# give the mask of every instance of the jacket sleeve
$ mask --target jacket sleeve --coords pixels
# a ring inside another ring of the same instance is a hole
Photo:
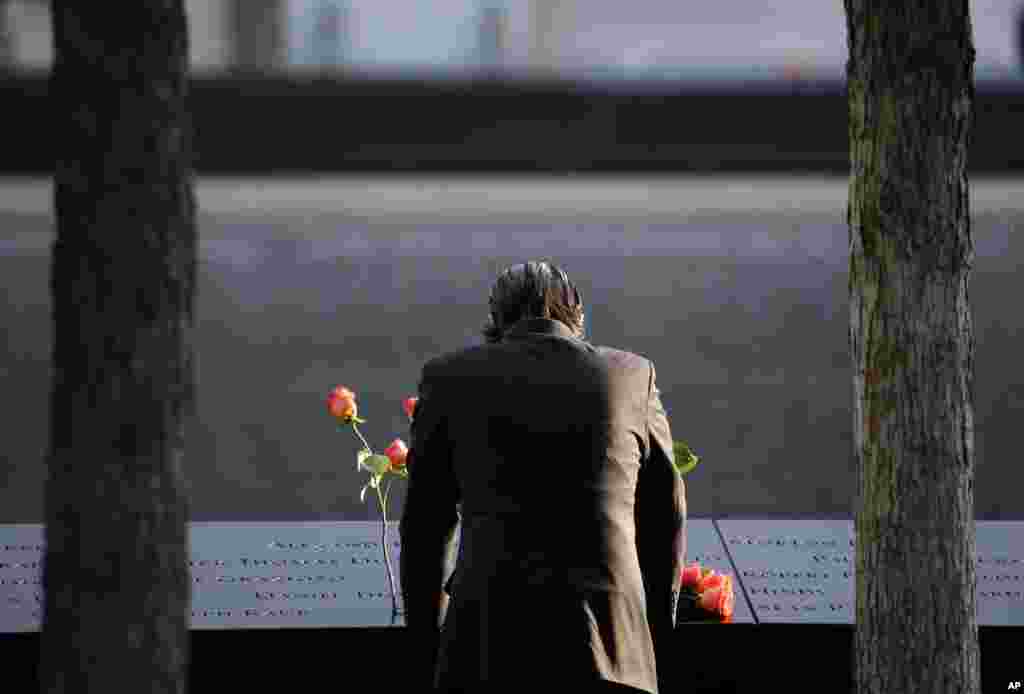
[[[647,449],[640,466],[636,504],[637,547],[645,591],[647,614],[657,655],[662,655],[671,642],[671,634],[675,626],[676,611],[686,547],[686,504],[684,483],[674,464],[673,442],[668,420],[655,379],[655,369],[651,363],[647,405]]]
[[[401,540],[400,575],[406,625],[417,644],[414,652],[427,678],[436,660],[441,625],[447,601],[443,591],[446,569],[450,563],[455,547],[458,516],[456,506],[461,496],[454,473],[447,419],[437,386],[436,369],[431,361],[423,368],[418,390],[418,399],[411,427],[412,442],[407,457],[408,487],[399,528]]]

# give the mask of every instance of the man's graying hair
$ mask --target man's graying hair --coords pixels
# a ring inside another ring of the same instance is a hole
[[[489,298],[490,320],[482,331],[487,343],[499,342],[507,329],[520,320],[530,318],[544,318],[558,320],[570,328],[579,338],[583,337],[584,310],[582,296],[563,270],[551,263],[532,261],[510,266],[500,274],[493,287]]]

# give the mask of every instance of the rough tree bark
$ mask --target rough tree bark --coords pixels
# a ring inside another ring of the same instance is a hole
[[[857,510],[855,679],[858,692],[979,692],[980,667],[976,605],[973,404],[974,338],[968,292],[973,253],[966,165],[974,96],[973,77],[974,54],[968,0],[845,0],[849,46],[848,83],[851,171],[848,214],[849,240],[850,341],[854,368],[854,430],[859,479]]]
[[[111,10],[100,4],[53,1],[55,61],[50,85],[54,116],[56,237],[51,264],[54,334],[48,473],[45,489],[44,607],[39,673],[42,692],[184,692],[186,685],[190,591],[187,538],[187,505],[182,467],[184,421],[191,414],[194,392],[190,339],[196,267],[196,235],[188,116],[185,108],[188,44],[184,0],[136,0]]]

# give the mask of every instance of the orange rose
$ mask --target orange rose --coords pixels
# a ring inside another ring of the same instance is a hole
[[[735,600],[733,591],[727,585],[711,588],[701,593],[698,600],[698,606],[703,609],[725,618],[731,618],[733,613]]]
[[[347,423],[356,417],[357,413],[357,408],[355,400],[355,394],[350,390],[342,386],[336,386],[329,394],[327,400],[327,405],[329,413],[333,416]]]
[[[392,470],[397,471],[405,468],[408,451],[406,444],[400,439],[395,439],[388,448],[384,451],[384,455],[391,461]]]
[[[696,589],[700,581],[701,575],[701,569],[698,563],[695,562],[684,567],[681,571],[681,588],[691,588]]]
[[[698,593],[704,592],[706,588],[710,587],[710,584],[705,583],[710,579],[718,575],[713,569],[707,568],[702,568],[700,576],[697,581],[695,588]]]
[[[418,402],[418,397],[411,397],[404,400],[402,404],[405,411],[410,420],[413,418],[415,409]]]
[[[730,575],[715,574],[702,579],[700,592],[702,592],[712,588],[723,587],[732,590],[732,576]]]

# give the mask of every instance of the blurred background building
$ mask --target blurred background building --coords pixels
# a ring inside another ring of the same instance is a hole
[[[233,70],[283,72],[325,68],[365,74],[397,72],[446,74],[477,70],[506,70],[510,76],[527,72],[539,76],[660,79],[739,82],[769,79],[842,79],[846,57],[845,19],[841,3],[797,0],[777,5],[737,0],[683,4],[666,0],[635,0],[629,2],[562,0],[227,0],[188,0],[193,71],[211,73]],[[971,0],[979,82],[1024,79],[1024,4],[1019,0]],[[52,60],[48,1],[42,0],[0,0],[0,59],[16,70],[45,70]]]

